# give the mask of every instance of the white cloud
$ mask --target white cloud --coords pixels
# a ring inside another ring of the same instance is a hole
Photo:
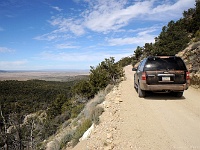
[[[167,21],[173,20],[180,19],[181,14],[182,16],[183,11],[188,9],[189,8],[193,8],[194,6],[194,0],[179,0],[172,4],[173,3],[168,2],[164,1],[163,4],[158,5],[152,8],[150,12],[146,15],[144,19],[151,20]]]
[[[100,62],[104,60],[105,58],[114,57],[115,57],[117,61],[123,57],[125,57],[130,55],[134,52],[132,50],[126,51],[120,53],[116,52],[108,52],[110,51],[98,52],[91,51],[83,52],[74,52],[68,53],[70,52],[64,52],[56,53],[52,51],[45,51],[40,54],[39,59],[49,60],[54,61],[61,61],[67,63],[76,63],[82,64],[84,62],[91,62],[88,64],[93,65],[95,62],[95,66],[96,65]]]
[[[140,28],[134,29],[126,30],[126,32],[135,33],[139,33],[141,35],[143,33],[151,33],[155,31],[157,31],[161,29],[163,25],[161,24],[156,24],[150,27]]]
[[[176,19],[179,19],[183,12],[183,10],[187,10],[188,7],[193,7],[194,3],[194,0],[179,0],[174,3],[165,1],[161,1],[151,0],[140,1],[132,3],[128,6],[128,1],[123,1],[124,3],[120,1],[110,0],[98,0],[93,3],[92,8],[84,13],[85,25],[87,28],[93,31],[100,32],[105,32],[114,31],[126,26],[127,25],[132,21],[134,20],[134,19],[143,21],[145,20],[168,21]]]
[[[164,12],[171,13],[169,12],[173,13],[176,12],[176,13],[178,12],[179,14],[180,10],[182,14],[183,9],[185,9],[189,7],[190,5],[190,7],[194,7],[194,1],[192,0],[178,0],[176,3],[172,4],[171,5],[170,0],[167,4],[166,2],[163,4],[159,5],[152,9],[153,10],[152,13],[159,13]]]
[[[38,40],[45,40],[50,41],[56,39],[58,39],[58,36],[54,34],[50,33],[46,33],[48,34],[41,35],[33,38],[33,39]]]
[[[85,12],[84,16],[85,18],[85,26],[91,30],[99,32],[108,32],[114,30],[120,29],[122,27],[126,26],[132,19],[137,17],[138,15],[145,14],[147,13],[152,5],[152,2],[150,1],[138,2],[133,5],[126,7],[126,3],[124,3],[112,0],[113,1],[102,1],[106,3],[105,4],[100,1],[98,1],[98,4],[93,7],[89,12]]]
[[[25,64],[27,64],[28,61],[26,60],[20,60],[18,61],[0,61],[0,67],[1,69],[8,70],[12,69],[12,70],[16,68],[18,70],[19,69],[23,69]]]
[[[62,9],[56,6],[52,6],[52,8],[60,12],[64,9]]]
[[[148,35],[144,37],[135,37],[119,38],[109,39],[108,42],[110,46],[114,46],[121,45],[119,46],[126,45],[134,45],[136,44],[141,46],[145,44],[143,43],[148,43],[153,42],[153,38],[152,40],[153,37],[149,35]]]
[[[144,27],[143,32],[141,28],[139,33],[137,33],[137,36],[133,37],[116,38],[107,39],[107,43],[108,42],[110,46],[114,46],[121,45],[119,46],[126,45],[136,45],[134,44],[142,46],[143,45],[146,43],[149,43],[154,42],[155,35],[153,34],[152,33],[157,29],[153,27],[151,28],[145,28]]]
[[[108,33],[113,31],[117,32],[128,25],[129,25],[130,21],[134,26],[134,21],[143,21],[148,20],[159,21],[163,21],[167,22],[171,20],[178,19],[183,11],[190,6],[194,5],[194,0],[179,0],[174,3],[167,1],[148,0],[131,2],[127,0],[93,0],[95,1],[87,0],[83,0],[88,4],[88,8],[84,10],[81,14],[74,13],[72,17],[67,17],[61,13],[60,16],[53,16],[49,22],[53,26],[57,28],[51,33],[36,37],[37,40],[45,39],[51,41],[60,38],[60,34],[69,34],[72,36],[81,36],[88,32],[85,30],[103,33]],[[78,3],[79,3],[79,0],[73,0]]]
[[[54,40],[55,41],[59,40],[68,39],[72,37],[68,34],[62,33],[58,33],[55,31],[54,31],[52,32],[38,36],[37,36],[32,39],[38,40],[53,41]]]
[[[58,49],[75,49],[79,48],[79,46],[75,46],[68,44],[57,44],[56,47]]]
[[[33,39],[38,40],[45,40],[49,41],[56,40],[67,39],[72,37],[73,36],[69,34],[72,33],[77,36],[80,36],[84,34],[85,32],[82,25],[81,25],[79,20],[69,19],[63,18],[62,16],[58,17],[56,17],[54,16],[49,22],[51,25],[57,27],[57,29],[49,33],[34,37]]]
[[[58,29],[53,31],[56,33],[65,33],[69,32],[69,31],[78,36],[83,35],[85,32],[81,23],[81,20],[77,19],[77,20],[70,18],[65,18],[61,16],[60,17],[56,17],[54,16],[51,21],[49,21],[51,25],[58,27]]]
[[[0,47],[0,53],[10,53],[15,51],[11,49],[6,47]]]

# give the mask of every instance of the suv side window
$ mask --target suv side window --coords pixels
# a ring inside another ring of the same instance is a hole
[[[146,59],[142,60],[142,61],[139,66],[138,68],[138,72],[143,71],[144,65],[145,65]]]
[[[142,62],[141,61],[138,67],[137,71],[138,73],[141,69],[141,66]]]

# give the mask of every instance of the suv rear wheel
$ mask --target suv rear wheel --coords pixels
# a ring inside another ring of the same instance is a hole
[[[145,97],[146,96],[146,92],[143,90],[141,90],[140,85],[140,83],[138,83],[138,93],[139,97]]]
[[[174,92],[173,95],[177,97],[182,97],[183,96],[183,92]]]

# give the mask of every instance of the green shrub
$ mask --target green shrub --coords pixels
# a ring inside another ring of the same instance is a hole
[[[79,95],[79,97],[90,99],[94,97],[99,91],[105,89],[107,85],[111,84],[115,84],[120,81],[119,79],[124,76],[124,72],[123,69],[119,63],[115,63],[115,59],[112,57],[108,58],[110,59],[106,59],[100,63],[97,67],[93,67],[91,66],[89,78],[88,80],[82,81],[76,84],[73,88],[73,92],[74,96]]]
[[[78,143],[80,138],[81,138],[85,131],[87,131],[88,128],[92,125],[92,121],[88,119],[87,119],[83,121],[77,128],[74,134],[72,144],[73,147]]]
[[[94,107],[96,108],[92,110],[91,119],[92,117],[92,122],[96,124],[99,124],[99,120],[100,122],[99,117],[104,111],[104,109],[102,107],[98,106],[96,107]]]
[[[74,106],[71,112],[71,118],[76,118],[83,109],[84,108],[84,104],[81,104]]]
[[[195,34],[195,41],[194,39],[195,42],[200,41],[200,30],[198,30]]]
[[[67,100],[66,96],[63,94],[59,94],[57,97],[52,103],[47,111],[48,118],[52,119],[61,114],[62,112],[62,107],[63,105]]]
[[[94,111],[97,105],[102,103],[105,99],[106,94],[105,93],[104,91],[100,91],[92,100],[91,98],[91,101],[87,103],[87,104],[83,112],[85,117],[88,118],[90,118],[92,121],[91,115],[92,117],[93,109]]]
[[[81,97],[83,99],[88,99],[92,97],[94,95],[91,93],[92,89],[90,82],[87,80],[83,80],[81,81],[76,84],[75,85],[72,90],[74,94],[75,95],[79,95],[79,97]],[[83,100],[78,100],[81,101]]]
[[[124,67],[131,64],[131,63],[133,59],[133,57],[125,57],[123,58],[117,62],[120,66]]]
[[[67,145],[67,143],[71,141],[73,137],[73,133],[70,133],[70,132],[66,135],[65,136],[62,140],[61,146],[60,147],[61,149]]]

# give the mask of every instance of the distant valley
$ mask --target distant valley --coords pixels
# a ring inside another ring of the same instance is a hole
[[[34,80],[38,80],[55,81],[62,81],[62,82],[74,80],[81,78],[87,77],[89,75],[89,71],[85,70],[81,71],[82,70],[78,71],[8,71],[0,70],[0,81],[7,80],[17,80],[21,81]]]

